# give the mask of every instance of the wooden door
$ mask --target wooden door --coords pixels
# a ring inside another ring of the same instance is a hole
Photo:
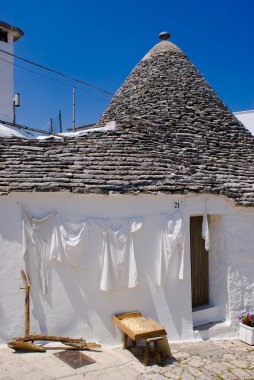
[[[192,294],[192,308],[208,304],[209,302],[209,255],[205,248],[205,243],[202,237],[202,216],[195,216],[190,218],[190,240],[191,262],[191,272]]]

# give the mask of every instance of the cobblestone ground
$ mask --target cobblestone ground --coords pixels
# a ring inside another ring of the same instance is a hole
[[[69,366],[58,359],[54,354],[57,351],[66,349],[66,347],[59,347],[58,350],[52,348],[48,349],[46,353],[16,353],[10,349],[6,348],[0,350],[0,380],[54,380],[58,379],[69,380],[158,380],[168,379],[183,380],[201,379],[206,380],[211,379],[230,380],[228,379],[236,380],[240,379],[249,380],[254,380],[254,346],[250,346],[237,340],[229,341],[211,341],[191,343],[171,344],[171,347],[174,359],[171,361],[163,360],[157,365],[151,353],[151,360],[148,366],[144,367],[142,363],[143,357],[143,347],[133,347],[127,350],[122,350],[122,348],[112,349],[104,347],[97,351],[86,351],[85,354],[94,359],[96,363],[77,369],[73,369]]]
[[[179,380],[206,379],[235,380],[237,379],[254,380],[254,346],[250,346],[238,340],[232,341],[212,341],[193,343],[175,344],[171,344],[172,353],[174,358],[172,363],[162,362],[160,366],[153,364],[145,368],[144,373],[139,376],[137,380],[143,380],[148,379],[152,380],[173,379]],[[141,361],[141,354],[134,353]],[[131,351],[138,351],[134,347]]]

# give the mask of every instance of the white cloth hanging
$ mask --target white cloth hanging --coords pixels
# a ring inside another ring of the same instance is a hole
[[[54,229],[52,240],[52,244],[50,258],[51,260],[55,260],[59,262],[66,263],[73,267],[77,267],[84,268],[86,265],[86,253],[88,250],[88,227],[86,222],[75,223],[66,222],[57,217],[56,225]]]
[[[184,247],[183,228],[183,223],[182,219],[181,212],[178,212],[172,215],[162,215],[161,220],[161,245],[160,256],[159,281],[160,286],[163,282],[163,279],[167,276],[169,272],[170,261],[172,254],[181,254],[181,259],[179,273],[178,278],[183,280],[183,259],[184,261],[183,252]]]
[[[203,216],[202,227],[202,237],[205,241],[205,247],[206,251],[209,251],[210,247],[210,236],[209,231],[208,216],[206,210]]]
[[[100,289],[106,291],[123,288],[134,288],[137,284],[137,269],[134,251],[133,240],[133,233],[137,232],[142,226],[142,220],[140,219],[121,219],[120,225],[116,229],[110,220],[97,220],[89,221],[89,226],[95,231],[102,234],[103,238],[102,260],[100,282]]]
[[[42,290],[42,294],[47,294],[48,290],[49,266],[52,238],[52,233],[55,226],[55,221],[56,213],[50,213],[45,217],[40,219],[34,218],[24,206],[21,206],[22,218],[23,249],[23,256],[27,255],[29,260],[33,259],[34,256],[37,261],[39,269],[39,274]]]

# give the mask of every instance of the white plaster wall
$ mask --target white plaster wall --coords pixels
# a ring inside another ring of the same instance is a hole
[[[227,321],[231,322],[231,328],[235,328],[236,335],[238,323],[237,318],[243,309],[252,309],[254,312],[254,210],[245,208],[232,207],[228,206],[224,215],[211,215],[210,220],[211,248],[209,253],[210,295],[210,303],[215,306],[219,307],[221,320]]]
[[[240,311],[245,308],[254,310],[254,213],[250,210],[246,209],[240,213],[235,209],[230,209],[226,216],[227,232],[226,241],[227,239],[228,259],[228,285],[229,303],[228,308],[229,318],[236,323],[236,318]]]
[[[0,119],[11,122],[13,121],[13,102],[14,92],[13,63],[13,57],[10,56],[0,51],[0,110]],[[0,41],[0,49],[4,50],[9,53],[13,53],[13,44],[12,37],[9,33],[9,41],[8,43]]]
[[[253,136],[254,134],[254,110],[248,110],[250,111],[246,111],[236,112],[234,113],[235,115],[244,125],[252,134]]]
[[[140,310],[143,314],[159,321],[166,327],[170,341],[194,339],[192,324],[189,230],[189,215],[201,215],[203,211],[206,198],[208,214],[224,214],[226,219],[228,214],[233,215],[236,224],[241,224],[246,212],[239,209],[231,210],[230,203],[221,198],[211,197],[207,198],[199,197],[184,198],[169,196],[107,196],[35,193],[29,194],[17,193],[6,197],[0,197],[0,301],[0,343],[23,334],[24,308],[24,291],[19,288],[23,286],[19,270],[25,268],[22,252],[21,216],[19,203],[25,204],[34,216],[42,216],[53,210],[57,211],[68,220],[79,221],[86,217],[110,217],[114,218],[144,216],[144,228],[134,235],[134,244],[140,284],[134,289],[125,289],[108,292],[100,292],[99,285],[101,239],[96,235],[90,235],[89,264],[85,270],[70,268],[58,263],[51,263],[49,294],[43,297],[40,292],[36,268],[31,264],[30,273],[32,285],[31,332],[83,337],[89,340],[97,340],[105,344],[120,344],[121,333],[112,325],[111,317],[115,313],[136,310]],[[156,284],[156,266],[158,261],[160,234],[160,214],[173,211],[174,201],[179,201],[183,212],[185,224],[184,280],[178,280],[180,257],[176,256],[172,257],[170,272],[167,284],[161,287]],[[237,262],[230,264],[229,275],[229,282],[225,284],[225,270],[220,271],[220,277],[224,280],[214,281],[214,287],[211,293],[211,299],[216,303],[229,302],[230,307],[236,309],[240,304],[234,304],[232,299],[228,300],[228,293],[239,294],[239,289],[234,284]],[[250,299],[252,295],[254,279],[248,260],[253,260],[253,240],[249,239],[247,244],[242,252],[248,263],[246,268],[242,263],[242,269],[237,275],[241,278],[246,279],[244,300]],[[228,257],[233,249],[225,247],[225,252],[221,253],[221,243],[216,242],[216,268],[220,268],[220,254]],[[238,250],[243,242],[244,227],[240,230],[233,228],[239,232]],[[220,232],[220,217],[217,226],[215,218],[213,222],[212,235],[216,229]]]

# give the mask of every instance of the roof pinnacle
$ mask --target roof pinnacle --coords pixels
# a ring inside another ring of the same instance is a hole
[[[165,41],[169,39],[171,35],[170,34],[169,32],[165,31],[163,33],[162,31],[159,35],[159,37],[160,39]]]

